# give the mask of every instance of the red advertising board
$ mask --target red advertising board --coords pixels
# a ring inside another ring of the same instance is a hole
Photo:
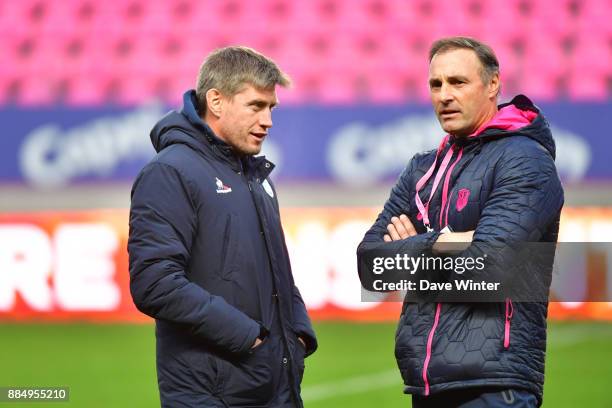
[[[97,210],[70,212],[9,213],[0,214],[0,319],[6,321],[46,320],[50,321],[73,320],[142,322],[150,320],[134,307],[130,297],[127,250],[128,214],[127,210]],[[362,302],[359,282],[356,271],[355,248],[376,216],[378,210],[370,208],[289,208],[282,211],[283,222],[291,255],[296,282],[314,319],[339,319],[373,321],[398,319],[400,302]],[[562,215],[560,241],[606,241],[612,234],[612,208],[568,208]],[[550,304],[550,317],[562,319],[585,318],[612,320],[612,302],[584,302],[564,303],[556,302]],[[612,266],[612,259],[602,260]],[[588,282],[600,286],[603,282]]]

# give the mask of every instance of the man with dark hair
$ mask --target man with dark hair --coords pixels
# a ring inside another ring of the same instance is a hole
[[[156,320],[158,382],[162,407],[186,407],[301,406],[300,385],[304,369],[304,357],[316,351],[317,341],[300,294],[294,283],[280,219],[275,189],[268,177],[274,165],[263,157],[256,157],[272,125],[272,110],[277,105],[276,86],[289,86],[289,80],[270,59],[247,47],[229,47],[212,52],[201,66],[196,90],[185,92],[183,110],[170,112],[156,124],[151,133],[151,140],[158,154],[141,171],[133,185],[128,246],[132,297],[137,308]]]
[[[563,192],[554,163],[555,146],[548,124],[536,106],[525,96],[519,95],[509,103],[498,106],[497,99],[500,89],[499,66],[493,50],[481,42],[466,37],[453,37],[434,42],[430,54],[429,77],[430,94],[436,116],[447,135],[436,150],[416,155],[406,167],[372,228],[367,232],[358,249],[359,264],[377,251],[389,251],[415,256],[445,254],[447,243],[465,243],[466,251],[486,243],[556,242]],[[511,297],[502,303],[430,303],[409,298],[410,292],[404,303],[396,335],[396,359],[406,386],[405,392],[413,395],[413,407],[523,407],[540,406],[543,395],[547,302],[512,302]],[[365,285],[364,272],[360,268],[360,276]]]

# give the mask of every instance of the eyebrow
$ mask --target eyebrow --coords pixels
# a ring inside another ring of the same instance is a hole
[[[269,104],[268,101],[261,99],[255,99],[250,101],[246,104],[249,106],[253,106],[253,105],[261,107],[264,107],[269,105],[271,108],[274,107],[278,106],[278,101],[272,102],[274,103]]]
[[[468,78],[464,76],[460,75],[452,75],[454,76],[449,76],[447,79],[448,82],[458,81],[467,82]],[[443,81],[439,78],[432,78],[428,81],[430,85],[434,85],[442,82]]]

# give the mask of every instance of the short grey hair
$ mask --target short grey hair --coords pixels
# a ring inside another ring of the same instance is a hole
[[[429,53],[429,60],[430,64],[435,55],[456,49],[469,49],[475,52],[482,66],[481,77],[484,83],[489,82],[494,74],[499,74],[499,62],[494,52],[491,47],[473,38],[457,36],[455,37],[449,37],[440,39],[434,42],[431,47]]]
[[[231,46],[218,49],[209,54],[200,67],[196,85],[196,93],[198,101],[198,108],[200,112],[205,112],[206,106],[206,91],[215,88],[225,96],[232,97],[241,91],[247,83],[258,88],[267,89],[279,85],[287,88],[291,83],[290,78],[283,72],[279,68],[273,60],[250,48],[242,46]]]

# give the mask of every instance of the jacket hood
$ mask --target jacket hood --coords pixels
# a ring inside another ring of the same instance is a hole
[[[536,141],[548,150],[554,160],[555,156],[555,143],[548,123],[540,111],[533,103],[530,99],[523,95],[518,95],[508,103],[500,105],[497,114],[469,137],[488,139],[520,135],[528,137]]]
[[[230,147],[216,136],[212,130],[200,117],[197,110],[197,102],[196,95],[194,90],[189,90],[183,94],[183,108],[179,111],[174,110],[169,112],[161,119],[156,124],[151,131],[150,135],[151,141],[156,151],[159,152],[165,148],[173,144],[185,144],[196,150],[201,150],[205,149],[207,144],[214,144],[226,150],[230,150]]]

